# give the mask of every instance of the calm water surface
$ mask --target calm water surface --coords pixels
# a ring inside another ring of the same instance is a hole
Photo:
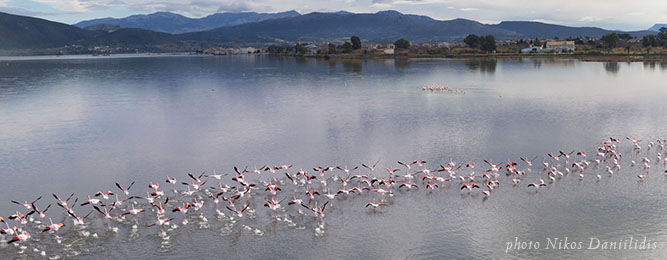
[[[120,227],[116,234],[105,229],[107,223],[96,213],[88,218],[88,230],[99,238],[87,237],[72,229],[70,219],[61,231],[61,244],[56,243],[53,235],[32,230],[31,246],[24,252],[13,246],[0,246],[1,258],[38,258],[32,247],[43,249],[50,258],[181,258],[186,257],[247,259],[266,258],[297,259],[436,259],[649,258],[667,258],[667,182],[662,164],[654,164],[645,182],[637,182],[638,169],[629,167],[629,159],[639,160],[624,136],[653,140],[667,137],[667,63],[599,63],[562,59],[466,60],[434,59],[344,61],[245,56],[223,57],[201,56],[132,56],[128,57],[95,57],[0,58],[0,215],[5,217],[22,208],[9,200],[28,201],[44,195],[38,205],[54,204],[46,214],[58,221],[66,217],[49,194],[74,194],[81,199],[100,190],[117,190],[114,181],[126,185],[134,180],[136,193],[141,196],[149,182],[163,182],[166,175],[188,182],[186,172],[216,171],[233,174],[232,167],[292,163],[295,169],[326,165],[354,166],[380,159],[379,167],[399,167],[396,161],[426,160],[432,169],[451,160],[461,163],[476,160],[481,175],[484,158],[496,162],[538,156],[536,166],[547,153],[582,149],[592,155],[597,145],[610,136],[623,138],[621,171],[596,182],[594,175],[605,171],[591,168],[583,181],[572,174],[536,192],[522,184],[516,188],[504,177],[499,188],[487,199],[477,191],[470,194],[458,192],[458,181],[431,192],[424,190],[398,192],[386,200],[391,206],[375,211],[364,208],[365,202],[382,199],[374,194],[354,195],[331,202],[323,223],[288,207],[277,222],[262,205],[265,197],[261,188],[250,201],[253,213],[235,221],[216,218],[210,199],[204,210],[209,222],[203,223],[193,215],[189,224],[181,226],[181,213],[172,213],[179,227],[168,232],[169,240],[159,236],[158,228],[145,227],[154,217],[142,217],[137,231],[130,228],[133,218],[112,225]],[[606,241],[637,239],[656,241],[656,250],[545,250],[547,237],[581,241],[588,247],[591,236]],[[507,241],[540,241],[541,250],[511,250],[506,254]],[[423,92],[420,87],[427,84],[446,84],[458,90],[458,94]],[[527,182],[546,176],[538,166],[523,180]],[[90,207],[75,207],[78,215],[86,215]]]

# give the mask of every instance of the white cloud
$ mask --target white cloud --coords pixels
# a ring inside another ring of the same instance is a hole
[[[469,8],[462,8],[459,10],[466,12],[473,11],[477,11],[480,9],[476,8],[472,8],[468,7]]]
[[[453,2],[452,0],[396,0],[391,2],[396,5],[424,5],[441,4],[445,4]]]
[[[40,3],[46,4],[53,7],[54,8],[64,11],[73,12],[82,12],[87,11],[87,7],[86,4],[79,0],[32,0],[32,1]]]
[[[581,18],[577,21],[584,22],[593,22],[602,20],[602,18],[594,16],[586,16]]]
[[[561,24],[561,22],[552,20],[542,19],[534,19],[529,21],[536,22],[551,24]]]

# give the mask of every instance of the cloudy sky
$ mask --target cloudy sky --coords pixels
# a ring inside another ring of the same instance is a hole
[[[656,23],[667,23],[667,0],[557,0],[528,1],[518,0],[0,0],[0,11],[43,18],[71,24],[81,20],[105,17],[123,17],[135,14],[144,14],[159,11],[169,11],[192,17],[199,17],[218,12],[237,12],[242,11],[273,12],[295,10],[303,14],[318,11],[327,11],[374,12],[391,9],[406,13],[427,15],[440,20],[459,18],[471,19],[487,23],[497,23],[504,20],[538,21],[576,26],[595,26],[607,29],[635,30],[646,29]]]

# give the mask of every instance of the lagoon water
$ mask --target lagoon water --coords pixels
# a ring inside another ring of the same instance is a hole
[[[539,156],[535,164],[549,153],[582,149],[592,156],[598,144],[610,136],[622,139],[623,167],[616,175],[596,181],[594,175],[605,171],[592,169],[583,181],[572,175],[535,192],[523,184],[514,188],[506,178],[488,200],[479,194],[460,193],[457,182],[430,193],[423,189],[398,193],[390,199],[391,206],[375,211],[362,207],[376,198],[369,194],[334,200],[327,210],[323,232],[317,232],[318,221],[286,211],[296,225],[273,220],[262,205],[264,196],[255,197],[253,216],[231,222],[213,217],[212,205],[205,207],[210,222],[201,226],[194,222],[168,232],[170,239],[159,238],[157,229],[140,226],[137,232],[122,223],[117,234],[104,230],[104,221],[95,213],[89,217],[90,231],[99,235],[97,239],[80,235],[69,224],[61,230],[62,244],[57,244],[51,234],[32,231],[32,246],[45,251],[47,256],[65,258],[134,258],[145,259],[194,257],[236,259],[434,259],[536,259],[553,258],[604,259],[608,258],[663,259],[667,256],[667,181],[662,164],[654,164],[646,181],[637,182],[638,169],[628,164],[635,156],[625,136],[649,140],[667,137],[667,63],[614,63],[582,62],[570,59],[429,59],[327,60],[249,56],[147,56],[0,58],[0,213],[3,218],[22,208],[9,200],[29,201],[41,195],[40,207],[53,204],[47,215],[59,220],[66,216],[50,195],[75,193],[80,200],[100,190],[117,190],[113,182],[127,184],[136,180],[136,190],[143,192],[150,181],[163,183],[167,174],[187,182],[186,172],[216,171],[233,174],[233,167],[293,164],[295,169],[327,165],[354,166],[380,159],[380,168],[400,166],[395,161],[426,160],[433,169],[452,160],[462,163],[476,160],[481,175],[484,158],[496,162]],[[655,241],[656,250],[613,250],[587,249],[592,237],[606,242],[631,239]],[[547,249],[547,239],[565,239],[583,242],[584,249]],[[38,253],[0,245],[0,258],[33,258]],[[507,250],[508,241],[540,241],[539,250]],[[455,94],[422,91],[422,85],[443,83],[459,91]],[[537,165],[523,182],[546,176]],[[86,215],[89,207],[76,207],[77,214]]]

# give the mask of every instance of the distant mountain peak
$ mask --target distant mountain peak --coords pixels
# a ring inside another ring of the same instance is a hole
[[[404,14],[400,12],[395,10],[385,10],[383,11],[379,11],[375,14],[381,14],[398,15],[402,15]]]
[[[347,11],[341,10],[342,11],[330,12],[330,14],[343,15],[348,15],[355,14]]]
[[[650,31],[659,32],[660,28],[665,27],[667,27],[667,24],[657,24],[653,25],[651,28],[647,29]]]

